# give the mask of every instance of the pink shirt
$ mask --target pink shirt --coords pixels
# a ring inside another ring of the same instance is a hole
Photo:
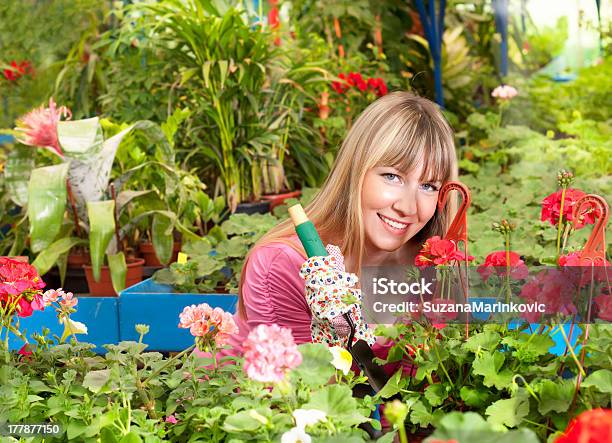
[[[305,296],[305,283],[298,273],[306,258],[286,243],[277,242],[258,247],[251,253],[248,264],[242,276],[244,280],[242,288],[243,301],[247,317],[246,321],[236,312],[234,319],[239,329],[238,333],[233,336],[229,343],[239,354],[242,349],[241,345],[253,328],[260,324],[276,324],[291,330],[296,344],[311,342],[311,334],[310,330],[311,314]]]
[[[243,280],[243,301],[247,315],[246,321],[237,312],[233,317],[240,331],[232,336],[228,344],[233,349],[220,351],[219,356],[242,354],[242,345],[251,330],[259,324],[275,324],[290,329],[296,344],[312,342],[310,326],[312,316],[305,295],[305,283],[298,273],[306,258],[286,243],[277,242],[256,248],[251,254],[248,265],[242,276]],[[386,358],[388,352],[393,343],[389,342],[385,344],[376,343],[371,347],[377,357]],[[399,367],[399,363],[386,365],[385,369],[390,375]],[[297,242],[297,236],[290,240]]]

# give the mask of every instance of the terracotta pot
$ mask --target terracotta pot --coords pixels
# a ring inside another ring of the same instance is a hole
[[[79,251],[70,252],[68,256],[67,261],[68,267],[73,268],[82,268],[86,264],[90,263],[90,254],[86,251],[81,250]]]
[[[113,287],[109,267],[104,265],[101,269],[100,281],[96,282],[93,277],[93,271],[92,267],[88,265],[84,265],[85,272],[89,289],[90,296],[118,296]],[[144,264],[144,259],[136,258],[127,258],[127,263],[126,288],[142,281]]]
[[[145,261],[145,266],[156,267],[161,267],[163,266],[157,257],[152,242],[141,242],[138,247],[140,254]],[[181,242],[174,242],[173,248],[173,252],[169,263],[177,262],[176,261],[179,253],[181,249]]]
[[[271,212],[276,206],[283,204],[286,199],[295,198],[299,198],[301,195],[301,190],[294,191],[280,194],[275,194],[263,195],[262,198],[264,200],[270,201],[270,208]]]

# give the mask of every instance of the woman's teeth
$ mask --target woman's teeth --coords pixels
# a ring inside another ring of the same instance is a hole
[[[396,229],[400,230],[404,229],[408,227],[408,224],[397,222],[386,217],[380,214],[378,214],[381,219],[387,224],[393,228]]]

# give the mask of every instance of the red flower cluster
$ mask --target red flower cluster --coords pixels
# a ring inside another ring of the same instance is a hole
[[[379,97],[387,94],[388,90],[387,86],[382,78],[370,78],[365,81],[360,73],[351,72],[348,74],[341,73],[337,76],[343,80],[343,82],[332,82],[332,88],[339,94],[343,94],[351,88],[356,87],[359,91],[364,92],[367,90],[372,91]]]
[[[9,65],[14,69],[5,69],[3,73],[5,78],[9,81],[13,81],[13,82],[17,80],[21,77],[27,74],[32,74],[33,70],[31,65],[29,61],[23,61],[18,63],[14,60]]]
[[[482,277],[483,281],[487,281],[494,271],[490,268],[495,267],[498,275],[505,275],[507,264],[506,251],[495,251],[486,256],[484,264],[478,267],[477,271]],[[528,269],[517,253],[510,251],[509,255],[510,277],[514,279],[525,279],[528,275]]]
[[[562,189],[544,198],[542,202],[541,217],[541,221],[549,221],[553,226],[557,226],[559,220],[561,205]],[[568,188],[565,193],[563,212],[563,219],[569,221],[573,221],[573,213],[574,205],[586,194],[582,191],[578,189]],[[582,213],[579,222],[576,227],[578,229],[582,228],[586,224],[594,224],[597,216],[598,218],[598,210],[594,209]]]
[[[29,264],[7,258],[0,258],[0,305],[3,309],[6,305],[14,307],[19,317],[27,317],[31,315],[34,310],[44,310],[44,304],[40,290],[45,287],[45,284],[39,276],[35,268]]]
[[[554,443],[607,443],[612,441],[612,409],[604,409],[598,408],[583,412],[575,418],[571,420],[563,435],[556,439]]]
[[[568,254],[559,256],[558,262],[559,266],[581,266],[580,251],[576,251]],[[593,266],[601,267],[610,265],[608,261],[604,259],[604,261],[600,258],[593,261]],[[590,262],[586,262],[586,266],[591,266]]]
[[[415,259],[415,265],[419,267],[426,267],[436,265],[443,265],[448,264],[454,260],[461,261],[466,260],[465,254],[457,249],[457,245],[450,240],[442,239],[438,236],[434,236],[428,239],[427,239],[419,253]],[[469,262],[475,258],[472,256],[468,256],[467,259]]]

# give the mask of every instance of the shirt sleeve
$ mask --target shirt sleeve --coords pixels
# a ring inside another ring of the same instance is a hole
[[[311,341],[310,325],[311,315],[305,296],[304,280],[299,276],[299,271],[304,259],[300,254],[288,245],[278,243],[260,247],[253,251],[245,270],[242,292],[243,301],[247,317],[246,321],[249,330],[260,324],[275,324],[290,329],[297,344]]]

